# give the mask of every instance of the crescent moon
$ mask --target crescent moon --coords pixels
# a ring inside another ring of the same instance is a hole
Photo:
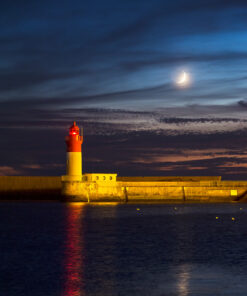
[[[183,72],[180,77],[178,81],[176,82],[179,84],[183,84],[187,82],[188,78],[188,74],[187,73],[183,71]]]

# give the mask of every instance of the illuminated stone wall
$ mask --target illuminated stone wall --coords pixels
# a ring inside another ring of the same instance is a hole
[[[244,199],[247,192],[247,182],[243,181],[221,181],[219,177],[203,177],[205,178],[196,177],[193,182],[189,176],[184,178],[192,181],[161,181],[162,177],[151,177],[150,180],[147,176],[145,182],[142,177],[134,177],[132,182],[132,177],[124,177],[123,179],[129,181],[115,181],[116,174],[84,174],[81,182],[64,182],[62,191],[65,198],[65,200],[95,202],[104,202],[108,201],[121,202],[182,202],[190,201],[209,202],[230,202]],[[183,180],[183,176],[178,179],[176,180]],[[136,181],[136,178],[140,178],[141,181]],[[156,178],[160,181],[154,181]],[[118,176],[116,180],[120,180]]]
[[[18,199],[23,200],[27,199],[34,200],[60,200],[63,195],[63,200],[72,201],[97,202],[220,202],[247,201],[247,181],[222,181],[217,177],[205,177],[201,179],[198,177],[193,181],[187,176],[183,182],[184,177],[180,177],[176,177],[176,181],[167,181],[166,177],[134,177],[123,177],[125,181],[120,181],[116,174],[84,174],[81,181],[65,178],[61,183],[61,177],[42,177],[0,176],[0,200]],[[140,181],[135,181],[139,178]]]
[[[21,200],[26,199],[36,200],[39,199],[43,200],[46,199],[52,200],[53,199],[59,199],[61,195],[61,177],[54,177],[32,176],[0,176],[0,200],[19,199]]]

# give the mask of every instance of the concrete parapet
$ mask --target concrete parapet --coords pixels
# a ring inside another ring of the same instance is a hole
[[[60,199],[61,195],[61,177],[54,177],[32,176],[0,176],[0,200],[10,200],[14,199],[25,200],[56,200]]]
[[[129,176],[123,177],[117,176],[117,181],[124,182],[162,182],[167,181],[171,182],[172,181],[186,182],[193,181],[191,182],[198,181],[196,182],[205,181],[221,181],[221,176],[145,176],[127,177]]]
[[[220,183],[220,181],[174,181],[156,181],[158,182],[142,181],[137,182],[135,181],[125,181],[127,182],[122,181],[118,181],[117,184],[121,185],[119,186],[132,187],[172,187],[187,186],[194,187],[205,186],[203,187],[209,186],[207,187],[214,186],[218,186]]]
[[[219,182],[218,186],[225,187],[246,187],[247,189],[247,181],[222,181],[220,182]]]
[[[103,178],[103,174],[96,179],[97,174],[93,174],[83,182],[63,182],[63,195],[67,197],[66,200],[74,200],[92,202],[106,201],[125,202],[230,202],[243,200],[247,192],[247,182],[241,181],[236,182],[234,181],[220,181],[216,178],[209,180],[184,181],[175,180],[169,181],[142,181],[129,181],[116,181],[110,177]]]
[[[238,200],[242,195],[246,193],[246,188],[220,187],[221,186],[217,187],[184,187],[185,196],[185,200],[188,201],[197,201],[201,202],[205,201],[212,202],[229,202]]]
[[[82,175],[65,175],[61,177],[61,181],[64,182],[81,182],[82,180]]]
[[[247,201],[247,181],[220,181],[216,179],[210,180],[199,180],[193,181],[189,180],[185,181],[174,180],[156,181],[129,181],[116,181],[116,174],[85,174],[81,176],[46,177],[30,177],[0,176],[0,200],[20,199],[44,200],[48,199],[59,200],[63,195],[63,200],[68,201],[99,202],[220,202]]]
[[[126,201],[130,201],[135,202],[140,201],[144,201],[148,202],[153,201],[184,201],[184,194],[183,187],[179,186],[174,187],[164,186],[163,187],[145,186],[140,187],[138,186],[134,186],[130,187],[125,187],[126,189]]]

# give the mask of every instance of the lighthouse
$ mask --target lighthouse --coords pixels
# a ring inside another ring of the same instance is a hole
[[[89,202],[95,200],[107,200],[112,197],[116,197],[119,202],[119,195],[121,198],[124,194],[121,186],[117,186],[116,178],[117,174],[98,173],[87,173],[82,175],[82,159],[81,146],[83,142],[83,138],[78,127],[75,121],[69,129],[69,133],[66,137],[65,140],[67,148],[67,170],[66,175],[61,177],[62,184],[61,193],[63,201],[70,202]],[[122,198],[125,200],[125,197]]]
[[[75,120],[72,125],[69,129],[69,134],[65,139],[67,147],[67,171],[66,175],[69,177],[76,178],[80,179],[82,176],[82,159],[81,146],[83,142],[83,137],[81,136],[79,127],[77,126]]]

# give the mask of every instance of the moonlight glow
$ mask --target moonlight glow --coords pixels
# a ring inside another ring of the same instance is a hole
[[[183,87],[188,86],[190,81],[190,77],[188,73],[184,71],[183,72],[179,74],[176,80],[176,84],[181,87]]]

